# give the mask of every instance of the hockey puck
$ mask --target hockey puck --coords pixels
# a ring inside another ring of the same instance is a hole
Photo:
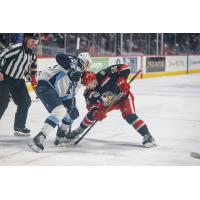
[[[195,152],[191,152],[190,155],[191,157],[195,158],[200,159],[200,153]]]

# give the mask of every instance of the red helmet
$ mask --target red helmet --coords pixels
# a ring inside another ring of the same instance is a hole
[[[93,81],[96,80],[96,76],[93,72],[89,71],[84,71],[86,72],[83,72],[81,79],[81,83],[86,86]]]

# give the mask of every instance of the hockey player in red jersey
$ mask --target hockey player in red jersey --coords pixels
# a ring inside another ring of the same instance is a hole
[[[86,71],[82,76],[82,83],[86,88],[84,94],[86,101],[88,112],[82,121],[79,127],[67,135],[68,140],[76,138],[80,134],[86,129],[94,123],[95,120],[100,121],[107,117],[106,113],[116,109],[121,111],[123,117],[143,138],[142,144],[146,147],[151,147],[156,146],[155,140],[151,135],[146,125],[143,120],[138,117],[135,110],[134,101],[134,97],[130,90],[130,86],[127,82],[127,79],[130,73],[130,70],[128,66],[124,64],[116,64],[118,65],[113,65],[95,74],[92,72]]]

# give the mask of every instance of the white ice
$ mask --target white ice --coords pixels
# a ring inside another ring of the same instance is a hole
[[[16,107],[11,101],[0,123],[0,165],[54,165],[56,166],[65,165],[69,166],[74,165],[78,166],[89,165],[116,165],[120,166],[135,165],[177,165],[181,166],[186,165],[200,165],[200,159],[190,158],[190,151],[200,152],[200,74],[185,75],[172,77],[164,77],[152,79],[137,80],[132,83],[132,88],[135,98],[135,104],[137,113],[146,123],[151,133],[155,138],[158,144],[157,148],[143,148],[141,144],[142,138],[121,116],[120,111],[114,111],[108,114],[108,116],[103,122],[99,122],[77,146],[65,146],[55,147],[53,143],[55,136],[55,131],[50,134],[46,141],[46,147],[44,152],[40,153],[31,152],[26,146],[39,131],[43,122],[48,115],[48,113],[40,102],[33,102],[29,111],[27,126],[32,130],[30,138],[15,137],[13,134],[13,124]],[[80,92],[77,96],[77,104],[81,115],[73,125],[75,129],[79,124],[86,111],[84,99],[82,95],[83,89]]]

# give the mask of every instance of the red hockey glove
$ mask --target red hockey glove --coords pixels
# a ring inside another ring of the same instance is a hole
[[[102,111],[106,110],[106,109],[105,105],[101,102],[98,102],[96,105],[97,109]]]
[[[101,110],[98,110],[94,112],[93,115],[94,119],[98,121],[102,121],[105,117],[106,119],[106,113],[105,112]]]
[[[130,90],[130,86],[127,82],[127,81],[124,77],[120,77],[117,81],[117,85],[122,93],[126,93]]]
[[[31,76],[31,84],[34,90],[35,90],[35,89],[37,85],[37,81],[35,76]]]

